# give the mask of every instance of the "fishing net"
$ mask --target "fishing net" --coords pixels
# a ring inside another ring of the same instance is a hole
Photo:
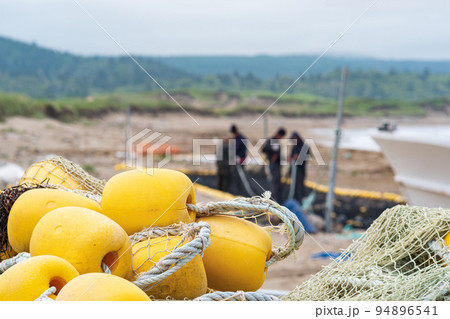
[[[309,280],[285,296],[283,300],[320,300],[324,301],[347,300],[372,300],[395,301],[437,300],[450,300],[450,271],[447,267],[450,263],[450,250],[443,239],[450,230],[450,210],[438,208],[429,208],[398,205],[383,213],[362,236],[347,248],[341,255],[326,266]]]
[[[20,195],[29,190],[39,188],[43,188],[43,186],[37,185],[27,185],[25,184],[4,189],[0,194],[0,261],[14,256],[15,253],[13,252],[11,247],[9,246],[7,232],[7,225],[10,211],[14,203]]]
[[[67,189],[74,190],[95,195],[101,195],[104,187],[105,182],[90,175],[79,165],[60,156],[56,156],[44,161],[37,162],[29,167],[20,180],[19,184],[27,183],[28,184],[48,184],[63,187]]]
[[[32,189],[43,188],[61,189],[83,195],[99,202],[101,201],[101,195],[105,182],[90,175],[81,168],[81,166],[62,157],[53,157],[48,160],[42,161],[34,164],[29,167],[22,177],[18,186],[10,187],[3,190],[0,194],[0,261],[11,257],[15,255],[8,243],[7,226],[10,210],[17,198],[25,192]]]
[[[24,193],[29,190],[46,188],[53,189],[58,189],[82,195],[101,203],[101,195],[93,194],[87,191],[68,189],[60,185],[53,185],[45,182],[40,184],[25,182],[16,186],[6,188],[0,192],[0,261],[13,257],[16,253],[12,249],[8,242],[7,226],[10,212],[13,205],[18,198]]]

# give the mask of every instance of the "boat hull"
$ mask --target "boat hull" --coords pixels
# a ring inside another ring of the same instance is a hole
[[[439,141],[427,139],[424,135],[423,137],[405,135],[400,132],[375,132],[370,135],[377,142],[386,158],[391,165],[395,173],[395,179],[399,184],[401,192],[408,204],[413,205],[431,207],[441,207],[446,208],[450,207],[450,171],[449,167],[450,155],[450,143],[447,141]]]

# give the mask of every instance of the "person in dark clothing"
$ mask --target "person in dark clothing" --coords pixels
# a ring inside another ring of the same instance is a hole
[[[228,192],[230,187],[231,171],[232,173],[231,167],[229,163],[229,141],[230,140],[226,139],[222,142],[217,159],[217,163],[218,189],[223,191]]]
[[[247,150],[246,145],[245,147],[244,141],[246,138],[245,136],[241,134],[236,125],[232,124],[230,131],[232,134],[236,142],[236,159],[238,164],[242,164],[246,158]]]
[[[281,178],[281,148],[280,139],[284,137],[286,133],[285,128],[280,128],[274,136],[269,140],[267,140],[263,147],[263,151],[269,161],[269,165],[271,176],[271,190],[273,199],[277,202],[281,202],[282,189]]]
[[[301,137],[297,132],[293,132],[290,138],[296,140],[296,145],[292,146],[291,154],[289,158],[289,162],[291,163],[291,169],[296,168],[296,172],[295,176],[291,182],[294,183],[294,189],[293,198],[301,204],[303,198],[306,194],[305,189],[304,182],[306,174],[306,168],[307,160],[309,156],[309,149],[308,145],[304,143],[303,139]]]
[[[233,138],[231,139],[235,146],[235,150],[230,149],[229,152],[235,151],[235,162],[233,163],[229,163],[229,165],[232,165],[230,177],[232,185],[236,187],[237,194],[245,195],[246,196],[251,196],[246,191],[240,176],[239,173],[239,169],[243,174],[244,170],[242,165],[246,158],[247,153],[247,149],[244,141],[246,138],[239,130],[236,125],[233,124],[230,129],[230,131],[232,134]]]

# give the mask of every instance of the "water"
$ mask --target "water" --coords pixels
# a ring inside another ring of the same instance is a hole
[[[361,128],[359,129],[343,129],[340,143],[340,147],[348,149],[373,151],[380,152],[380,148],[375,141],[371,138],[370,133],[374,131],[374,128]],[[407,135],[408,136],[420,138],[425,138],[429,140],[442,141],[450,142],[450,125],[429,125],[425,126],[403,126],[399,127],[395,134]],[[322,146],[331,147],[334,142],[335,133],[334,129],[322,128],[312,129],[307,131],[318,138],[313,139],[317,144]]]

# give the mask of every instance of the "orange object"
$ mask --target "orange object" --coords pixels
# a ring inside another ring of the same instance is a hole
[[[171,155],[180,154],[180,149],[176,146],[171,145],[167,144],[163,144],[153,149],[153,143],[149,142],[142,142],[140,143],[139,143],[135,146],[134,151],[139,154],[143,154],[164,155]]]

